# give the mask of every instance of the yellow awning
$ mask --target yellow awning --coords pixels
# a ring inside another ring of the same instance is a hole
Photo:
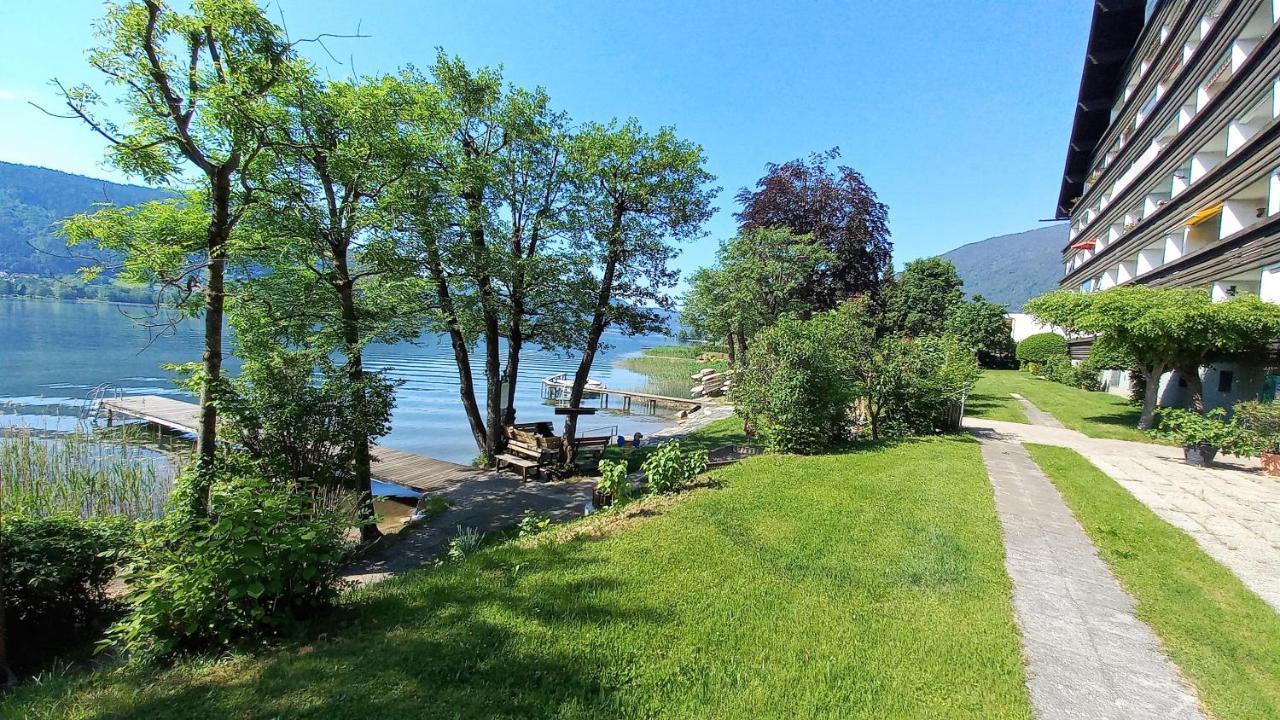
[[[1202,223],[1212,218],[1222,212],[1223,207],[1223,203],[1218,203],[1193,214],[1187,221],[1187,226],[1194,226]]]

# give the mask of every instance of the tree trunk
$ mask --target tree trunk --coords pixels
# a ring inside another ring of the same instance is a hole
[[[740,330],[734,334],[738,341],[738,347],[737,356],[740,363],[744,368],[748,363],[748,351],[746,334]]]
[[[608,251],[585,348],[572,384],[568,405],[572,411],[580,408],[585,388],[600,340],[608,324],[607,312],[612,298],[612,291],[616,270],[622,251],[622,225],[624,214],[621,206],[615,206],[610,231]],[[577,415],[571,412],[566,418],[564,435],[565,443],[565,465],[571,467],[575,459],[575,446]]]
[[[476,279],[482,313],[485,351],[484,368],[486,387],[486,422],[485,444],[483,451],[487,465],[494,466],[501,432],[501,376],[500,331],[496,295],[490,273],[485,269],[477,271]],[[485,211],[480,187],[473,187],[463,195],[470,216],[467,230],[476,255],[475,259],[478,269],[487,267],[485,229],[480,221]]]
[[[502,420],[503,426],[514,424],[516,419],[515,399],[520,357],[522,351],[523,339],[522,331],[513,311],[512,327],[508,340],[508,348],[506,369],[503,376],[507,385],[506,392],[506,405]]]
[[[493,458],[485,454],[487,449],[487,434],[484,419],[481,414],[476,398],[468,348],[459,326],[457,314],[448,286],[448,280],[444,272],[439,250],[434,240],[427,242],[428,268],[435,286],[439,307],[445,319],[458,372],[460,398],[478,449],[484,458],[486,464],[492,464]]]
[[[208,269],[205,296],[204,348],[202,358],[202,378],[199,401],[200,409],[197,439],[197,470],[190,500],[195,514],[201,516],[207,513],[209,491],[216,472],[218,401],[221,381],[223,327],[224,323],[226,246],[230,229],[230,208],[231,196],[229,172],[220,170],[212,176],[212,216],[207,234]]]
[[[1145,389],[1142,410],[1138,425],[1140,430],[1150,430],[1154,424],[1154,412],[1158,401],[1159,383],[1162,372],[1144,370]]]
[[[1189,406],[1194,412],[1203,413],[1205,409],[1203,382],[1200,376],[1198,366],[1178,367],[1178,373],[1185,381],[1189,392],[1190,398]]]
[[[352,405],[361,421],[353,424],[350,437],[353,449],[352,488],[358,495],[358,509],[362,542],[369,542],[383,536],[376,524],[372,490],[371,451],[367,427],[363,421],[367,419],[367,396],[365,392],[359,319],[354,296],[354,290],[347,266],[345,252],[335,254],[336,271],[341,279],[337,286],[341,304],[343,340]]]
[[[736,367],[736,357],[735,338],[733,332],[729,332],[727,336],[727,345],[728,363],[731,368]]]

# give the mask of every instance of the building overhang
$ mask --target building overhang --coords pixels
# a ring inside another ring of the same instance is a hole
[[[1110,124],[1112,109],[1124,79],[1123,73],[1145,22],[1145,0],[1095,0],[1092,20],[1075,112],[1055,218],[1061,220],[1068,219],[1075,204],[1083,193],[1083,186],[1096,145]]]

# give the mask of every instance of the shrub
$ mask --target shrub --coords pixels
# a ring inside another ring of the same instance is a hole
[[[1280,453],[1280,405],[1255,401],[1239,402],[1234,407],[1234,420],[1242,429],[1253,434],[1260,452],[1273,453]]]
[[[1215,447],[1226,453],[1243,456],[1256,455],[1257,451],[1255,435],[1234,422],[1228,422],[1224,408],[1215,408],[1203,414],[1189,410],[1169,408],[1157,409],[1158,426],[1153,434],[1183,446],[1208,445]]]
[[[708,458],[706,451],[701,449],[686,452],[682,451],[679,441],[669,441],[658,446],[645,460],[642,466],[650,489],[656,492],[670,492],[693,481],[699,473],[706,469]]]
[[[194,517],[189,510],[190,477],[180,477],[168,514],[161,520],[139,524],[138,547],[130,564],[124,569],[130,613],[109,630],[109,641],[143,658],[162,657],[181,651],[229,646],[250,639],[279,634],[329,606],[337,598],[339,572],[350,547],[343,534],[354,520],[350,507],[336,508],[320,502],[291,483],[273,483],[249,473],[228,471],[211,485],[208,515]]]
[[[65,513],[42,517],[10,512],[0,523],[0,589],[2,593],[10,656],[32,669],[49,658],[49,654],[84,639],[86,629],[108,617],[117,608],[107,595],[106,588],[114,575],[117,562],[127,549],[132,523],[120,517],[87,520]]]
[[[1065,338],[1055,333],[1040,333],[1029,336],[1018,343],[1015,352],[1016,359],[1025,366],[1029,363],[1035,363],[1042,366],[1054,356],[1067,356],[1067,344]]]
[[[803,453],[819,452],[846,438],[850,427],[850,409],[855,398],[855,389],[849,381],[850,348],[873,343],[870,333],[841,313],[825,313],[805,321],[786,315],[756,335],[749,348],[746,366],[735,378],[733,395],[738,411],[770,450]]]
[[[980,373],[974,354],[953,338],[928,338],[914,339],[889,337],[882,340],[868,353],[858,355],[853,371],[856,390],[864,400],[865,420],[873,438],[892,437],[931,432],[940,427],[942,419],[957,407]]]
[[[627,499],[631,491],[630,483],[627,477],[628,463],[624,460],[602,460],[599,465],[601,479],[597,484],[597,490],[603,495],[610,495],[614,504],[623,504]]]

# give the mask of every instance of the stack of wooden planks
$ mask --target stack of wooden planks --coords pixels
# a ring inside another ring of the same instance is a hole
[[[705,368],[690,376],[697,384],[690,390],[692,397],[717,397],[725,394],[731,390],[733,370],[719,371],[713,368]]]

